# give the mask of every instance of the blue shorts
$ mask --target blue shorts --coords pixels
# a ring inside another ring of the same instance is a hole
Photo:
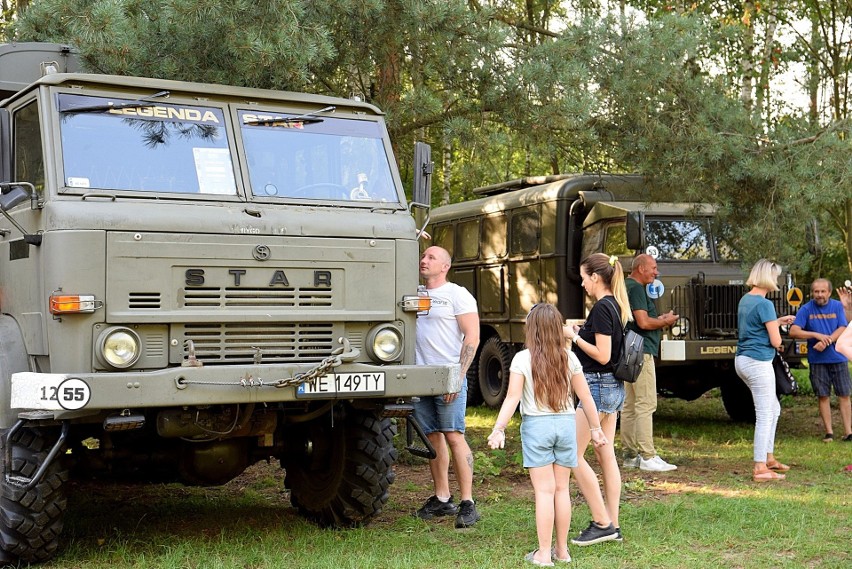
[[[588,384],[590,391],[599,413],[612,414],[616,413],[622,410],[626,395],[623,382],[615,378],[612,373],[587,372],[584,375]]]
[[[810,364],[810,380],[814,393],[819,397],[829,397],[831,394],[831,388],[834,388],[835,395],[844,397],[849,396],[852,391],[852,381],[847,362],[842,363],[830,364]]]
[[[456,399],[448,404],[444,400],[443,395],[419,397],[419,401],[414,402],[414,414],[426,435],[435,432],[465,432],[465,418],[467,394],[467,384],[465,383]]]
[[[520,429],[523,458],[523,467],[528,468],[542,467],[554,464],[569,468],[577,467],[577,451],[575,414],[549,414],[547,415],[523,415]]]

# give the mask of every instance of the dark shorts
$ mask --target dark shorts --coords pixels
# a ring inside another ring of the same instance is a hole
[[[833,388],[836,396],[849,396],[852,391],[852,381],[847,363],[838,363],[836,364],[810,364],[810,380],[814,393],[819,397],[829,397]]]
[[[604,373],[590,372],[584,374],[599,413],[613,414],[622,410],[626,395],[624,385],[620,380],[616,379],[612,373]]]

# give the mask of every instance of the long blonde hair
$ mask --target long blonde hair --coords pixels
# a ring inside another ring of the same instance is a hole
[[[526,320],[525,345],[530,353],[534,395],[536,400],[541,407],[557,412],[566,410],[570,404],[571,390],[569,377],[568,356],[565,347],[565,341],[562,330],[562,318],[556,307],[550,304],[537,304],[531,310]]]
[[[621,264],[615,256],[609,256],[603,253],[596,253],[591,255],[582,261],[581,265],[589,275],[594,273],[598,274],[606,285],[612,292],[619,306],[622,327],[626,326],[627,322],[633,320],[632,312],[630,308],[629,300],[627,294],[624,274]]]

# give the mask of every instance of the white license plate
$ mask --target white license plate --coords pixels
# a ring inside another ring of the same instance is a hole
[[[338,394],[354,394],[358,395],[369,394],[385,394],[385,372],[365,372],[358,373],[329,374],[317,379],[313,384],[307,383],[300,384],[295,395],[300,398],[326,397]]]

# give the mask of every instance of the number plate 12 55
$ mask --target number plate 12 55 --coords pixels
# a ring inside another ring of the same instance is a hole
[[[365,395],[384,394],[385,390],[385,372],[365,372],[358,373],[329,374],[317,379],[313,384],[303,383],[298,386],[296,396],[300,398],[320,398],[343,394]]]

